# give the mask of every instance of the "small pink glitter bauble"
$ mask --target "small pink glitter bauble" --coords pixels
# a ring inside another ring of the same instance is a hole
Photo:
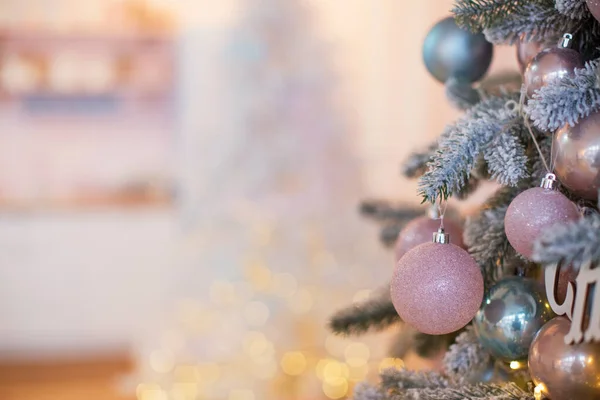
[[[419,331],[428,334],[439,335],[453,332],[463,327],[471,321],[479,309],[483,298],[483,278],[478,265],[466,251],[455,245],[429,242],[415,247],[404,255],[396,267],[391,284],[391,296],[395,309],[404,321]]]
[[[531,259],[533,251],[533,244],[540,235],[554,225],[576,220],[580,217],[577,207],[568,198],[558,191],[536,187],[524,191],[514,198],[507,210],[505,217],[505,232],[508,240],[515,250],[525,257]]]
[[[586,0],[586,3],[589,10],[596,20],[600,21],[600,1],[598,0]]]
[[[440,227],[440,220],[431,218],[427,216],[422,216],[413,220],[406,225],[399,234],[398,238],[395,245],[395,259],[396,264],[404,254],[418,245],[425,243],[431,242],[433,233],[437,231]],[[450,219],[444,219],[444,229],[446,233],[450,235],[450,242],[460,247],[464,247],[462,236],[463,232],[461,225],[457,222]]]

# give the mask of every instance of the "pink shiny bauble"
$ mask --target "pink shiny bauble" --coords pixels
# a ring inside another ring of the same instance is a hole
[[[524,83],[526,87],[528,96],[532,97],[535,91],[551,82],[562,79],[573,74],[575,68],[583,68],[584,64],[582,57],[577,51],[567,48],[553,46],[542,51],[528,64],[524,74]]]
[[[553,158],[555,162],[555,173],[562,184],[575,194],[588,200],[597,200],[600,187],[600,112],[596,112],[583,118],[573,127],[566,125],[555,133],[553,147]]]
[[[419,331],[430,335],[439,335],[453,332],[463,327],[471,321],[479,309],[483,298],[483,278],[478,264],[464,249],[452,244],[443,244],[430,242],[418,246],[407,252],[398,263],[394,272],[391,284],[391,296],[395,309],[404,321]]]
[[[532,42],[519,40],[516,45],[517,62],[518,62],[520,69],[523,74],[528,64],[543,50],[554,45],[553,43],[539,42]]]
[[[543,385],[542,393],[553,400],[568,400],[575,399],[600,400],[600,385],[598,381],[600,374],[600,343],[583,343],[572,345],[566,345],[563,340],[570,328],[571,323],[566,317],[556,317],[545,324],[537,334],[530,347],[528,360],[529,372],[536,385]]]
[[[526,190],[513,199],[507,210],[505,217],[505,232],[508,240],[515,250],[525,257],[531,259],[533,251],[533,244],[541,234],[556,224],[577,220],[580,214],[576,206],[568,198],[558,191],[537,187]]]
[[[594,17],[596,20],[600,21],[600,0],[586,0],[586,4],[590,12]]]
[[[420,244],[431,242],[433,233],[437,231],[440,227],[440,220],[431,218],[427,216],[422,216],[410,221],[402,230],[399,234],[395,246],[395,261],[398,262],[405,253]],[[462,236],[463,232],[461,225],[457,222],[450,219],[444,219],[444,231],[450,235],[450,242],[460,247],[464,247]]]

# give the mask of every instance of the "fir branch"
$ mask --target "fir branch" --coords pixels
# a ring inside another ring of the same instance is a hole
[[[407,400],[534,400],[534,395],[523,390],[513,383],[499,385],[497,384],[480,384],[446,388],[438,389],[410,390],[400,399]]]
[[[526,108],[526,112],[533,121],[534,126],[544,131],[553,131],[567,124],[574,125],[581,119],[600,109],[600,88],[598,84],[598,68],[600,60],[595,60],[586,64],[584,68],[575,70],[574,76],[567,76],[538,90],[529,101]]]
[[[456,381],[460,381],[466,377],[477,373],[484,370],[489,366],[492,360],[490,353],[485,350],[475,333],[473,327],[469,326],[466,330],[457,337],[455,343],[451,345],[449,350],[444,357],[444,371],[450,378]]]
[[[567,32],[574,32],[577,28],[578,23],[568,17],[557,12],[554,6],[554,2],[550,0],[537,0],[539,1],[516,2],[518,5],[512,9],[509,13],[502,16],[493,23],[482,25],[484,34],[489,41],[495,44],[513,44],[519,39],[530,41],[545,41],[555,37],[556,32],[566,33]]]
[[[498,266],[498,261],[504,261],[508,258],[515,257],[516,254],[510,245],[506,237],[504,227],[504,217],[509,204],[516,195],[521,192],[520,188],[505,187],[498,190],[487,202],[482,208],[478,215],[467,218],[465,225],[464,240],[470,253],[478,263],[482,271],[486,288],[491,287],[502,275],[503,269]]]
[[[365,382],[361,382],[355,387],[353,395],[353,400],[386,400],[386,396],[382,391],[375,387]]]
[[[446,97],[451,104],[455,107],[462,110],[468,109],[481,101],[481,96],[479,92],[472,87],[470,83],[462,82],[454,78],[450,78],[445,85],[445,91]]]
[[[370,329],[381,330],[401,321],[399,316],[395,309],[390,297],[389,288],[381,290],[379,294],[361,303],[350,306],[337,312],[332,318],[328,326],[334,333],[346,335],[357,334],[362,334],[366,332]]]
[[[571,265],[575,270],[579,270],[582,264],[586,262],[590,262],[597,265],[600,261],[600,214],[594,213],[571,223],[558,225],[548,229],[534,245],[534,249],[533,260],[541,263],[545,265],[551,265],[562,263],[565,265]]]
[[[446,377],[434,371],[413,371],[405,369],[400,369],[390,368],[385,370],[380,374],[381,382],[381,389],[388,393],[400,393],[408,389],[428,389],[445,388],[449,387],[450,383]]]
[[[391,202],[383,200],[366,200],[361,202],[359,209],[360,214],[378,221],[394,221],[402,224],[407,222],[422,214],[421,210],[405,204],[395,204]]]
[[[456,23],[460,26],[467,28],[475,32],[480,32],[485,28],[496,25],[502,21],[508,14],[512,13],[520,7],[524,1],[506,0],[457,0],[452,11],[455,17]]]
[[[438,147],[438,142],[430,144],[427,149],[419,152],[415,152],[410,155],[408,159],[405,160],[402,166],[402,174],[406,177],[411,179],[420,177],[422,175],[426,172],[428,163],[431,159]]]
[[[451,343],[457,338],[458,332],[442,335],[428,335],[420,332],[414,335],[414,350],[417,355],[423,358],[431,358],[437,356],[442,350],[446,350]]]
[[[401,328],[394,336],[390,344],[389,349],[387,353],[389,357],[396,358],[404,358],[412,348],[414,344],[414,340],[416,332],[414,329],[406,325]]]
[[[380,231],[379,235],[379,239],[382,245],[387,248],[392,248],[395,244],[398,238],[399,234],[403,228],[405,224],[401,224],[394,222],[384,224]]]
[[[558,12],[572,19],[578,20],[586,18],[589,18],[589,11],[586,4],[586,0],[555,0],[555,7]]]
[[[518,132],[505,132],[496,137],[483,154],[492,178],[502,185],[515,186],[523,179],[528,177],[527,164],[528,159],[525,154],[525,148],[519,139],[520,131],[525,129],[522,123],[519,121],[512,130]]]
[[[429,163],[427,172],[419,179],[419,192],[423,197],[425,201],[435,202],[439,197],[446,199],[453,194],[460,191],[467,183],[472,169],[475,165],[479,155],[505,127],[509,123],[518,117],[517,107],[508,107],[507,104],[513,104],[517,99],[516,94],[499,97],[490,97],[473,107],[460,119],[454,124],[447,127],[440,141],[439,147]]]

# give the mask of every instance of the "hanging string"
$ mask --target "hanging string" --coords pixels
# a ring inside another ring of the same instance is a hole
[[[443,200],[443,199],[440,195],[439,200],[439,204],[437,204],[439,218],[440,220],[440,229],[444,230],[444,218],[447,208],[448,204],[448,200]]]
[[[552,173],[553,169],[553,164],[551,169],[547,162],[536,138],[530,125],[528,116],[524,113],[524,106],[526,93],[525,86],[522,86],[520,99],[518,107],[518,111],[523,120],[526,127],[533,141],[540,156],[542,162],[548,173]],[[552,163],[552,153],[551,155],[551,165]]]

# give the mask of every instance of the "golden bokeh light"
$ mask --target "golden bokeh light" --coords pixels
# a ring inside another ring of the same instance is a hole
[[[310,311],[313,306],[313,297],[311,293],[306,288],[302,288],[297,290],[297,292],[293,296],[288,299],[288,305],[291,311],[297,314],[304,314]]]
[[[259,327],[265,325],[270,315],[270,311],[266,304],[258,301],[253,301],[245,305],[243,312],[244,317],[248,325],[254,327]]]
[[[304,354],[300,352],[286,352],[283,356],[280,364],[283,371],[287,374],[293,376],[301,375],[305,370],[307,366],[307,362],[306,358]]]
[[[271,342],[267,340],[264,334],[260,332],[252,331],[248,331],[244,337],[243,342],[243,347],[245,354],[251,357],[259,357],[264,355],[268,353],[273,347]]]
[[[235,304],[236,300],[236,293],[234,285],[231,282],[218,280],[213,282],[210,286],[209,291],[210,298],[213,303],[217,305],[231,305]]]
[[[370,351],[368,347],[363,343],[355,342],[348,345],[345,350],[344,353],[345,360],[348,365],[354,367],[358,367],[362,366],[366,364],[370,356]]]
[[[150,355],[150,366],[155,372],[162,373],[168,373],[173,369],[175,365],[175,361],[174,356],[170,351],[166,350],[155,350]]]
[[[326,381],[339,378],[343,378],[345,379],[349,378],[350,374],[348,365],[347,365],[336,360],[329,360],[324,366],[322,372],[322,380]]]
[[[146,384],[142,383],[137,386],[136,390],[136,394],[137,400],[168,400],[168,395],[159,385],[155,384]]]
[[[271,284],[272,278],[272,274],[268,267],[262,262],[257,260],[253,260],[246,263],[244,269],[244,273],[247,280],[251,285],[253,289],[259,292],[264,292],[268,290]]]
[[[520,369],[522,366],[522,364],[518,361],[511,361],[509,365],[511,369],[516,370]]]
[[[255,395],[253,391],[248,389],[234,389],[229,392],[228,400],[256,400]]]
[[[392,368],[401,369],[405,367],[404,361],[402,359],[396,358],[385,358],[380,362],[379,367],[379,372],[382,372],[387,369]]]
[[[288,273],[279,273],[273,275],[271,287],[271,292],[276,295],[284,298],[288,298],[292,296],[296,293],[298,287],[298,283],[296,278],[292,275]]]
[[[197,398],[199,393],[199,388],[197,383],[174,383],[169,393],[169,400],[192,400]]]
[[[372,292],[373,291],[368,289],[365,289],[357,291],[353,297],[353,302],[356,303],[364,302],[370,298]]]
[[[328,398],[333,399],[339,399],[346,396],[348,392],[349,387],[348,382],[346,379],[340,377],[338,378],[334,378],[323,381],[322,386],[323,392]]]

